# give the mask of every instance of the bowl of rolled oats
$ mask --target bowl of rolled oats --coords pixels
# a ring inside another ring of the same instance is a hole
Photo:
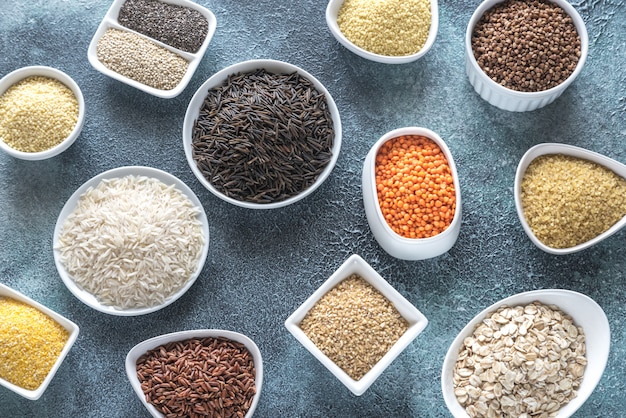
[[[465,64],[467,77],[477,93],[490,104],[504,110],[517,112],[530,111],[546,106],[558,98],[581,72],[588,53],[589,41],[585,23],[574,7],[566,0],[541,0],[537,1],[515,0],[484,0],[473,13],[466,30],[465,41]]]
[[[447,407],[455,418],[537,416],[568,417],[578,410],[592,393],[601,378],[606,365],[610,348],[610,330],[607,318],[601,307],[588,296],[570,290],[547,289],[519,293],[495,303],[476,315],[461,331],[452,343],[444,360],[442,372],[442,390]]]

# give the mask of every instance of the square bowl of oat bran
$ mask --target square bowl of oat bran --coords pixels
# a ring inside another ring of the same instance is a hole
[[[353,393],[358,396],[362,395],[394,360],[424,329],[428,323],[427,318],[359,256],[354,253],[286,320],[285,325],[289,332],[338,379]]]

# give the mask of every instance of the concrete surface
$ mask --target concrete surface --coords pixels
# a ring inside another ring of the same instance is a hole
[[[464,74],[463,39],[469,17],[479,1],[442,1],[440,5],[440,29],[434,47],[418,62],[396,66],[368,62],[338,45],[325,24],[325,1],[198,1],[216,13],[218,28],[201,64],[187,89],[175,99],[159,99],[104,76],[87,63],[87,46],[111,3],[86,0],[17,0],[0,8],[0,76],[27,65],[49,65],[69,73],[83,89],[88,113],[84,129],[76,143],[62,155],[43,162],[22,161],[0,154],[0,281],[72,319],[82,328],[79,338],[45,394],[39,401],[28,401],[0,387],[0,417],[148,417],[124,374],[124,357],[134,344],[158,334],[197,328],[221,328],[241,332],[255,340],[264,356],[265,380],[256,417],[449,417],[440,389],[441,366],[448,347],[459,330],[481,309],[513,293],[542,288],[563,288],[585,293],[604,307],[612,329],[610,358],[601,382],[576,417],[619,417],[626,411],[626,353],[625,310],[626,230],[595,247],[568,257],[543,254],[526,237],[516,215],[512,193],[516,165],[525,151],[536,143],[556,141],[581,146],[626,163],[626,4],[619,0],[572,2],[587,24],[591,43],[587,64],[574,84],[555,103],[534,112],[517,114],[496,109],[476,95]],[[343,149],[332,175],[312,196],[287,208],[270,211],[252,211],[227,205],[205,190],[194,177],[184,157],[181,135],[184,113],[193,93],[209,76],[228,65],[253,58],[280,59],[302,67],[323,82],[338,104],[343,124]],[[66,200],[82,183],[105,170],[126,165],[144,165],[166,170],[188,184],[198,195],[209,218],[211,237],[209,255],[202,275],[186,295],[165,309],[142,317],[117,317],[99,313],[80,302],[65,288],[56,271],[51,248],[55,221]],[[369,147],[386,131],[413,124],[439,132],[453,153],[460,174],[463,202],[463,222],[458,242],[445,256],[418,262],[401,261],[386,254],[371,236],[362,204],[360,180],[362,164]],[[430,319],[427,329],[400,355],[364,395],[356,398],[286,331],[283,322],[353,252],[359,254]]]

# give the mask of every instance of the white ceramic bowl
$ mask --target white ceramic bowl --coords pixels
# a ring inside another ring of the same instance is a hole
[[[461,198],[459,178],[452,155],[446,143],[434,132],[425,128],[415,127],[406,127],[390,131],[384,135],[372,146],[365,159],[362,174],[362,188],[364,207],[369,226],[376,240],[385,251],[396,258],[408,260],[422,260],[438,256],[448,251],[455,243],[460,233],[461,221]],[[420,239],[414,239],[403,237],[393,231],[384,218],[378,200],[375,176],[375,161],[377,153],[383,144],[389,140],[404,135],[419,135],[432,139],[442,150],[450,167],[454,183],[456,195],[456,207],[454,217],[449,227],[441,233],[432,237]]]
[[[327,24],[331,32],[338,42],[352,52],[362,57],[372,61],[389,64],[402,64],[412,62],[417,60],[425,55],[433,45],[437,36],[439,20],[438,11],[438,0],[430,0],[431,12],[431,23],[428,36],[424,45],[419,51],[411,55],[399,56],[386,56],[370,52],[356,45],[345,37],[339,28],[337,21],[338,14],[345,0],[330,0],[327,6],[325,15]]]
[[[198,4],[188,0],[167,0],[166,3],[186,7],[200,12],[208,21],[208,30],[207,35],[202,45],[198,51],[193,53],[183,51],[122,26],[117,19],[121,8],[126,0],[114,0],[111,6],[96,31],[90,43],[88,50],[88,60],[95,69],[108,76],[152,95],[162,98],[173,98],[177,96],[185,89],[198,67],[215,32],[217,23],[215,15],[208,9]],[[100,62],[97,56],[97,48],[98,42],[105,32],[111,28],[132,32],[180,56],[190,63],[185,74],[177,86],[170,90],[164,90],[155,88],[139,82],[118,73],[110,69]]]
[[[67,138],[57,145],[49,149],[38,152],[25,152],[17,150],[7,145],[4,141],[0,140],[0,148],[8,154],[16,158],[27,160],[41,160],[53,157],[61,153],[70,147],[78,137],[83,127],[85,115],[85,104],[83,95],[81,90],[75,81],[67,74],[55,68],[44,66],[31,66],[18,69],[4,76],[0,81],[0,96],[4,94],[10,87],[22,80],[32,76],[42,76],[58,80],[71,90],[78,102],[79,110],[77,122],[73,130]]]
[[[193,330],[183,331],[157,336],[144,341],[134,346],[126,356],[125,365],[127,376],[135,392],[149,413],[155,418],[163,418],[164,416],[151,404],[147,402],[138,378],[136,365],[139,358],[148,351],[162,345],[172,342],[181,341],[193,338],[222,337],[244,344],[247,349],[253,357],[256,373],[255,380],[256,392],[251,405],[245,416],[247,418],[252,417],[257,406],[261,393],[263,381],[263,362],[260,350],[257,346],[251,339],[244,335],[236,332],[216,329],[201,329]]]
[[[46,377],[38,388],[33,390],[29,390],[16,385],[0,378],[0,385],[1,385],[26,398],[32,400],[37,400],[42,396],[70,350],[77,338],[79,333],[79,328],[77,324],[37,302],[19,292],[12,289],[0,282],[0,296],[10,298],[31,306],[50,317],[68,331],[69,335],[66,343],[59,356]]]
[[[610,158],[598,153],[571,145],[554,143],[543,143],[530,148],[523,156],[518,165],[515,178],[514,191],[514,196],[517,213],[520,221],[525,232],[534,244],[539,248],[548,253],[559,255],[571,254],[582,250],[592,246],[607,238],[626,226],[626,215],[624,217],[605,232],[586,242],[569,248],[553,248],[546,245],[537,238],[528,224],[524,215],[521,194],[521,187],[524,175],[528,167],[533,160],[540,156],[548,154],[561,154],[588,160],[597,164],[604,166],[620,176],[626,179],[626,165],[618,162]]]
[[[534,92],[520,92],[502,86],[489,77],[479,66],[474,56],[471,44],[471,38],[475,26],[485,12],[505,0],[485,0],[478,7],[473,14],[467,27],[465,38],[465,65],[468,78],[477,93],[485,100],[494,106],[504,110],[519,112],[536,110],[551,103],[559,97],[581,72],[587,57],[589,44],[588,36],[584,21],[572,5],[566,0],[549,0],[559,6],[571,17],[580,37],[581,45],[581,55],[573,73],[559,85],[544,91]]]
[[[338,109],[332,97],[326,88],[313,75],[296,66],[285,62],[274,60],[263,59],[246,61],[232,65],[221,70],[212,76],[199,88],[190,101],[185,115],[183,129],[183,145],[188,164],[200,183],[212,193],[219,198],[234,205],[251,209],[273,209],[286,206],[303,199],[311,194],[328,178],[336,163],[340,152],[342,139],[342,130],[340,117]],[[313,184],[308,188],[296,195],[281,201],[269,203],[256,203],[238,200],[221,193],[209,182],[198,168],[193,158],[192,143],[192,134],[194,125],[204,100],[210,90],[219,86],[228,79],[229,75],[251,72],[258,69],[263,69],[274,74],[291,73],[295,72],[312,82],[316,90],[325,95],[332,120],[333,120],[335,136],[333,140],[332,153],[332,158]]]
[[[331,372],[337,378],[354,394],[358,396],[362,395],[374,382],[400,353],[424,330],[428,323],[427,318],[383,278],[366,262],[360,256],[353,254],[287,319],[285,325],[289,332]],[[394,305],[397,310],[409,323],[409,328],[398,340],[376,365],[359,380],[354,380],[318,348],[301,329],[299,325],[312,307],[330,290],[353,274],[357,274],[375,288],[388,300]]]
[[[152,313],[169,305],[181,297],[194,283],[202,270],[208,253],[209,243],[209,233],[208,220],[201,203],[192,190],[184,183],[173,175],[157,169],[138,166],[127,166],[106,171],[90,179],[75,191],[65,204],[60,213],[54,230],[53,243],[53,254],[57,270],[63,282],[73,295],[84,303],[94,309],[107,314],[122,316],[134,316]],[[123,310],[118,308],[100,303],[94,295],[78,286],[68,273],[60,258],[60,252],[57,248],[64,221],[74,211],[81,196],[91,187],[96,187],[103,179],[111,179],[124,177],[129,175],[144,176],[157,179],[168,185],[173,185],[189,199],[193,205],[200,209],[198,217],[202,225],[202,231],[204,239],[204,245],[195,271],[182,288],[166,299],[162,304],[148,307],[127,309]]]
[[[485,309],[473,318],[460,332],[451,345],[444,360],[441,380],[444,399],[449,410],[455,418],[470,418],[455,397],[453,383],[453,371],[455,367],[459,350],[463,343],[464,339],[472,334],[476,325],[492,312],[505,305],[512,307],[538,301],[545,305],[554,305],[573,318],[575,324],[583,328],[586,339],[586,357],[588,362],[577,396],[561,409],[558,414],[558,418],[568,417],[581,407],[591,394],[601,378],[607,362],[610,349],[610,330],[607,318],[601,307],[595,301],[584,295],[572,291],[556,289],[548,289],[525,292],[514,295],[497,302]]]

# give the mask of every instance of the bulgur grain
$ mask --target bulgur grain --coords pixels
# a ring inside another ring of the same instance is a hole
[[[8,297],[0,297],[0,361],[0,378],[28,390],[35,390],[42,384],[57,360],[69,338],[69,334],[67,330],[47,315],[32,306]]]
[[[172,90],[180,83],[188,68],[189,62],[179,55],[135,33],[119,29],[109,28],[98,41],[97,50],[98,60],[111,70],[145,85],[162,90]]]
[[[583,243],[604,232],[626,215],[626,180],[605,167],[587,160],[562,154],[551,154],[538,157],[529,165],[522,180],[521,189],[521,200],[525,218],[533,232],[540,241],[553,248],[569,248]]]
[[[302,330],[318,348],[353,379],[359,380],[384,356],[408,328],[408,322],[400,314],[392,303],[383,296],[380,292],[358,275],[353,274],[339,283],[322,297],[309,311],[299,325]]]
[[[414,54],[420,51],[427,40],[431,23],[431,9],[429,0],[346,0],[339,11],[337,21],[340,30],[348,40],[366,51],[385,56],[404,56]]]
[[[9,146],[19,151],[26,152],[40,152],[55,147],[69,136],[77,124],[80,106],[72,90],[56,79],[43,76],[30,76],[10,87],[0,98],[0,138]]]

